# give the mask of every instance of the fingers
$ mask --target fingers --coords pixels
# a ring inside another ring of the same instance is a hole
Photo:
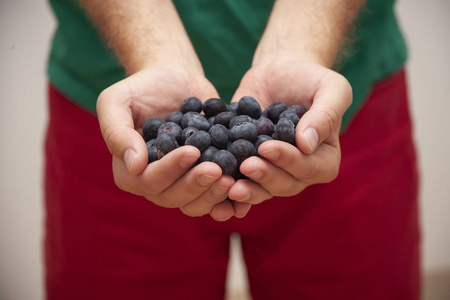
[[[234,209],[232,203],[229,199],[227,199],[223,201],[214,206],[210,214],[213,219],[217,221],[225,221],[231,218],[234,214]]]
[[[289,144],[277,141],[268,141],[260,145],[259,154],[269,161],[273,165],[283,170],[298,180],[309,184],[330,182],[335,179],[338,174],[341,154],[340,149],[325,143],[321,144],[313,155],[306,155],[301,152],[295,147]],[[280,174],[276,174],[272,177],[283,176]]]
[[[165,207],[177,207],[184,206],[196,199],[200,198],[203,193],[212,187],[215,182],[221,177],[222,173],[220,168],[218,165],[211,163],[203,163],[190,170],[162,192],[161,191],[161,196],[165,198]],[[209,201],[209,194],[204,196],[205,201]],[[211,204],[206,202],[202,205],[207,206]],[[211,199],[215,199],[214,195]]]
[[[124,162],[115,156],[113,158],[113,172],[116,185],[123,190],[149,198],[158,195],[171,186],[185,174],[197,160],[200,156],[200,153],[197,148],[190,146],[185,146],[170,152],[161,159],[150,164],[147,167],[141,174],[137,175],[130,174],[127,170]]]
[[[116,185],[122,189],[143,196],[157,205],[168,208],[180,208],[183,213],[190,216],[202,216],[212,212],[214,207],[226,200],[228,191],[234,182],[231,176],[222,175],[222,172],[219,166],[213,163],[203,163],[191,169],[191,167],[197,160],[200,154],[196,148],[191,146],[187,146],[176,149],[165,156],[161,159],[149,165],[143,173],[139,175],[133,175],[126,172],[126,165],[119,159],[113,157],[113,163]],[[224,220],[228,219],[234,215],[234,207],[230,204],[222,204],[215,210],[215,215],[211,215],[217,220]]]
[[[202,216],[211,213],[213,208],[219,203],[226,200],[229,188],[234,184],[234,180],[229,176],[224,175],[217,179],[208,190],[207,189],[204,193],[180,208],[183,213],[190,216]]]
[[[229,194],[230,199],[247,203],[256,204],[268,199],[272,196],[290,196],[298,194],[311,184],[329,182],[335,179],[338,174],[340,159],[340,154],[339,150],[323,142],[313,155],[306,155],[301,152],[295,147],[287,143],[276,141],[269,141],[262,144],[259,149],[260,155],[266,159],[255,157],[250,157],[243,162],[240,168],[241,172],[252,180],[240,180],[230,189]]]
[[[104,90],[100,95],[97,102],[97,113],[102,134],[108,148],[112,155],[118,158],[124,162],[130,174],[136,175],[142,172],[146,167],[148,160],[147,147],[142,137],[135,129],[129,102],[132,100],[132,96],[126,86],[122,81]]]
[[[253,180],[230,181],[223,176],[219,167],[210,163],[202,164],[190,169],[201,153],[193,147],[182,147],[170,153],[157,162],[147,165],[148,151],[144,141],[135,128],[132,111],[133,93],[124,81],[110,87],[100,94],[97,105],[98,117],[103,137],[113,157],[113,165],[116,184],[122,189],[143,196],[159,205],[166,207],[178,207],[187,215],[195,216],[210,213],[215,220],[225,220],[233,216],[240,217],[245,216],[250,208],[250,204],[256,204],[268,199],[275,195],[283,196],[296,194],[310,184],[329,181],[336,178],[340,160],[340,154],[338,137],[342,116],[350,104],[352,92],[349,83],[340,75],[331,71],[323,76],[314,76],[319,84],[310,89],[315,91],[302,94],[295,91],[281,99],[295,95],[312,103],[308,111],[301,119],[296,128],[296,140],[297,148],[289,144],[270,140],[259,147],[259,154],[267,160],[255,157],[241,164],[241,172]],[[233,101],[244,95],[254,95],[266,100],[262,104],[269,104],[272,96],[276,91],[270,91],[263,80],[255,80],[249,89],[243,84],[233,97]],[[305,83],[297,89],[309,86]],[[290,76],[297,80],[299,76]]]
[[[242,218],[245,217],[251,208],[252,205],[249,203],[239,202],[235,201],[231,201],[232,204],[234,209],[234,216],[238,218]]]
[[[240,166],[243,173],[255,182],[262,186],[262,188],[270,194],[276,196],[290,196],[300,193],[308,184],[300,180],[285,170],[273,164],[266,160],[254,157],[248,159]]]
[[[334,72],[330,72],[321,79],[311,107],[300,120],[296,129],[296,144],[303,153],[310,154],[316,150],[319,144],[325,140],[336,147],[338,144],[338,136],[341,124],[342,117],[344,113],[348,108],[352,101],[352,92],[351,87],[347,80],[342,76]],[[332,138],[327,140],[330,136]]]
[[[252,205],[248,203],[238,202],[228,199],[221,202],[214,206],[210,214],[213,219],[221,222],[229,220],[230,218],[234,216],[238,218],[242,218],[246,216],[249,211]]]
[[[243,180],[241,179],[236,182],[229,191],[228,196],[230,199],[239,202],[251,204],[258,204],[273,197],[273,195],[261,185],[259,183],[248,180]]]

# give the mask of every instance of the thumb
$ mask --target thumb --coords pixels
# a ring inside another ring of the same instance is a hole
[[[311,108],[301,119],[296,129],[296,142],[301,151],[306,154],[310,154],[314,152],[321,143],[325,140],[332,142],[331,138],[334,137],[333,133],[339,132],[340,124],[341,123],[339,117],[334,113],[329,113],[325,111]]]
[[[303,115],[298,124],[296,130],[296,141],[297,145],[302,152],[306,154],[310,154],[314,152],[320,144],[324,141],[334,146],[339,146],[339,134],[343,115],[350,105],[352,101],[352,90],[347,80],[342,77],[338,77],[338,79],[332,80],[320,85],[314,97],[312,105],[308,111]]]
[[[126,92],[120,82],[104,90],[100,95],[97,102],[97,113],[102,135],[111,154],[124,162],[129,172],[134,175],[140,174],[145,168],[148,162],[148,152],[147,147],[141,135],[135,129],[131,109],[129,104],[131,98]]]

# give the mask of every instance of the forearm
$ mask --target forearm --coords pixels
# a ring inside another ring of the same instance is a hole
[[[328,1],[306,0],[277,0],[274,5],[270,18],[254,57],[254,64],[269,57],[281,54],[293,55],[306,60],[315,62],[327,67],[331,67],[348,31],[351,27],[358,12],[361,7],[365,2],[364,0],[340,0]]]
[[[194,69],[202,72],[201,66],[194,49],[189,39],[172,1],[148,0],[129,0],[125,1],[105,0],[78,0],[81,4],[93,21],[108,44],[112,47],[128,73],[132,74],[143,68],[150,66],[159,66],[179,62],[190,65]]]

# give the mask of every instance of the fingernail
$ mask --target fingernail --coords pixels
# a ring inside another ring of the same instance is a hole
[[[211,185],[214,181],[218,179],[218,177],[202,174],[200,174],[197,179],[199,185],[203,186],[207,186]]]
[[[219,211],[219,213],[216,211],[212,211],[210,215],[215,221],[222,222],[227,221],[229,218],[228,214],[224,213]]]
[[[180,167],[184,168],[188,168],[192,166],[197,160],[198,159],[198,155],[194,153],[185,153],[187,154],[183,154],[179,161],[179,163]]]
[[[124,161],[127,168],[130,173],[132,169],[136,158],[137,157],[137,153],[132,149],[127,149],[125,152],[124,157]]]
[[[259,180],[261,179],[263,175],[262,171],[258,169],[257,171],[253,173],[248,175],[248,177],[249,177],[253,180]]]
[[[317,146],[318,142],[318,134],[316,130],[314,128],[310,127],[303,131],[303,135],[306,140],[311,152],[313,152]]]
[[[242,199],[238,200],[235,201],[243,202],[247,201],[251,198],[251,194],[248,194],[247,196]]]
[[[269,149],[260,153],[263,157],[272,161],[277,161],[280,156],[280,152],[277,150],[273,148]]]
[[[219,186],[214,186],[214,187],[212,191],[214,197],[218,198],[222,198],[226,196],[229,190],[230,189],[225,187]]]
[[[240,203],[240,211],[237,211],[235,207],[235,214],[234,216],[238,218],[244,218],[246,216],[250,209],[252,205],[248,203]]]

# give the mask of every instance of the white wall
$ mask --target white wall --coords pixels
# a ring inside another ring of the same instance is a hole
[[[41,245],[43,216],[41,198],[42,143],[46,117],[45,106],[45,61],[54,21],[44,0],[0,0],[0,88],[2,100],[0,126],[0,299],[11,300],[42,300],[43,290],[42,284]],[[450,65],[450,37],[447,31],[450,27],[450,0],[421,1],[417,0],[404,0],[399,3],[399,11],[411,50],[408,66],[410,74],[412,109],[416,123],[416,137],[422,172],[422,214],[424,238],[424,265],[427,273],[450,269],[450,219],[448,215],[450,211],[450,147],[449,143],[450,113],[450,76],[448,72]],[[239,282],[231,281],[231,286],[237,289],[244,287]],[[239,270],[234,263],[233,270]]]
[[[44,0],[16,0],[12,1],[0,0],[0,101],[1,105],[0,132],[0,300],[42,299],[43,292],[42,281],[41,250],[40,252],[42,230],[41,183],[42,145],[45,115],[45,78],[44,67],[50,34],[54,23]]]
[[[413,115],[416,122],[416,137],[422,173],[422,187],[421,196],[424,243],[423,249],[425,270],[437,272],[450,269],[450,165],[450,117],[448,113],[450,109],[450,33],[450,0],[440,0],[425,1],[417,0],[404,0],[399,2],[398,10],[401,23],[405,31],[410,48],[410,59],[408,64]]]

